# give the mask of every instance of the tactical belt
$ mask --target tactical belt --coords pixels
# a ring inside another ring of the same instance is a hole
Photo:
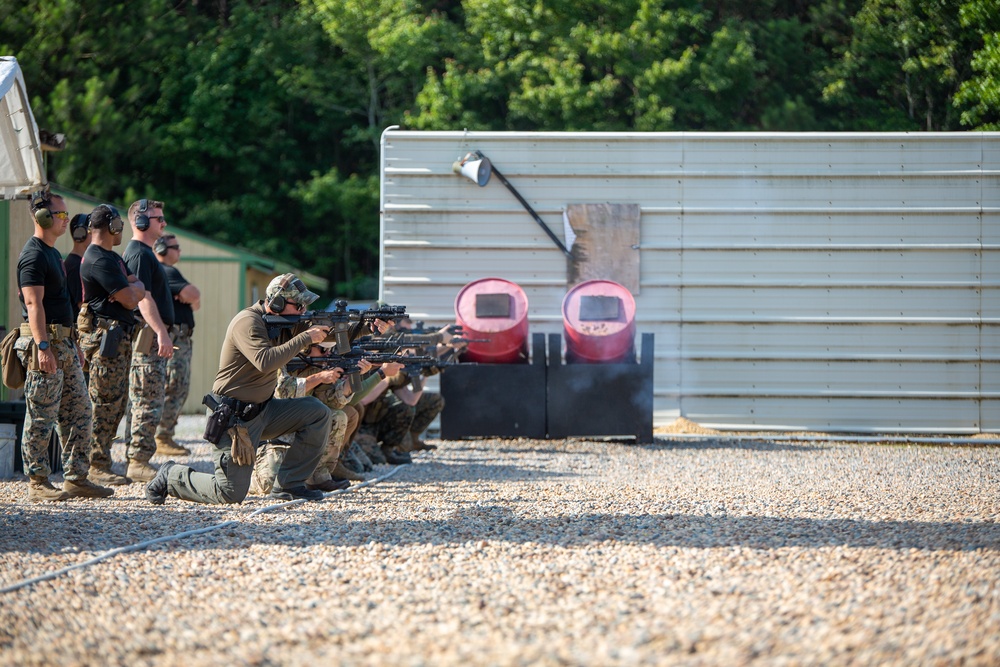
[[[239,419],[243,421],[250,421],[260,414],[265,408],[271,399],[270,398],[260,403],[252,403],[220,395],[219,400],[223,403],[227,404],[236,414]]]
[[[137,326],[133,324],[127,324],[111,319],[94,316],[93,319],[93,326],[104,331],[116,326],[122,329],[127,338],[131,336]]]
[[[73,328],[57,324],[50,324],[46,326],[50,339],[54,341],[59,341],[65,339],[73,340]],[[29,323],[25,322],[20,324],[20,334],[23,336],[33,337],[33,334]]]
[[[190,336],[193,332],[193,327],[186,324],[174,324],[169,327],[169,332],[172,338]]]

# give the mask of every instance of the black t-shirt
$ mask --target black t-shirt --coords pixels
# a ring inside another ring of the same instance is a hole
[[[80,274],[80,268],[82,257],[73,253],[69,253],[63,261],[67,284],[67,289],[70,296],[72,311],[73,311],[74,321],[79,312],[79,305],[82,301],[82,284]]]
[[[165,264],[161,264],[167,277],[170,291],[174,298],[174,320],[175,324],[186,324],[193,329],[194,325],[194,319],[193,310],[190,304],[183,303],[176,298],[185,287],[190,284],[176,267]]]
[[[168,327],[174,323],[174,315],[173,300],[163,268],[151,248],[136,239],[132,239],[127,246],[123,256],[126,264],[134,275],[139,279],[151,294],[163,323]]]
[[[21,288],[26,287],[36,287],[40,286],[44,288],[42,304],[47,324],[57,324],[65,326],[73,326],[73,317],[69,294],[66,287],[66,277],[61,255],[58,250],[45,244],[40,238],[32,236],[26,243],[19,256],[17,273],[18,293],[21,304],[22,316],[27,322],[28,316]]]
[[[126,325],[134,324],[135,320],[133,311],[109,299],[111,295],[129,286],[128,277],[131,273],[122,258],[115,252],[92,243],[85,252],[80,270],[84,295],[90,311],[97,316],[115,320]]]

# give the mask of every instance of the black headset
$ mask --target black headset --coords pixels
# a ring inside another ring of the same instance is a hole
[[[53,225],[54,221],[52,214],[48,207],[51,205],[51,199],[49,193],[45,191],[40,191],[32,194],[31,207],[34,218],[37,223],[42,229],[47,230]]]
[[[124,228],[124,223],[119,212],[115,207],[108,204],[101,204],[97,209],[88,216],[88,220],[90,224],[90,229],[93,229],[93,217],[95,212],[101,209],[106,209],[109,213],[108,230],[113,235],[121,234]]]
[[[169,252],[168,238],[176,238],[172,236],[166,235],[158,238],[154,243],[153,249],[157,255],[164,256]]]
[[[280,293],[292,282],[291,278],[291,274],[285,276],[279,285],[278,293],[268,301],[267,305],[275,313],[280,312],[286,305],[286,299]]]
[[[148,208],[148,200],[144,198],[139,201],[139,207],[135,217],[135,226],[138,231],[145,231],[149,229],[150,225],[150,220],[146,212]]]
[[[74,216],[70,223],[71,235],[74,242],[80,242],[86,239],[89,233],[89,215],[81,213]]]

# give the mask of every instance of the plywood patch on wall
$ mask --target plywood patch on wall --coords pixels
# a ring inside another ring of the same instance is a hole
[[[640,206],[636,204],[599,203],[595,204],[568,204],[566,212],[566,218],[574,236],[571,250],[573,257],[568,261],[567,282],[569,287],[590,280],[612,280],[624,286],[635,296],[640,293]]]

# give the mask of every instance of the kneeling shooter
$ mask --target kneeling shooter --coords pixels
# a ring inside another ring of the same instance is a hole
[[[165,464],[146,488],[146,497],[155,504],[163,503],[167,495],[189,501],[212,504],[239,503],[246,497],[250,485],[253,458],[248,461],[239,456],[241,441],[255,450],[260,442],[294,432],[294,438],[278,472],[271,496],[280,499],[321,500],[324,492],[306,487],[306,481],[315,469],[328,440],[331,416],[329,409],[314,397],[272,399],[277,379],[277,370],[312,343],[323,341],[329,334],[329,327],[314,326],[300,333],[288,331],[275,340],[269,339],[264,314],[300,315],[317,297],[293,274],[284,274],[271,281],[263,300],[237,314],[230,323],[221,351],[220,366],[212,391],[213,402],[227,406],[235,415],[234,426],[222,432],[214,450],[215,474],[199,473],[188,467],[171,463]],[[239,435],[234,448],[233,434]]]

